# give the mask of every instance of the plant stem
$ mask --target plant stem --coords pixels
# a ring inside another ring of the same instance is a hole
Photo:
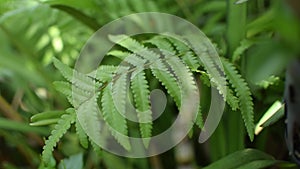
[[[247,9],[247,3],[235,4],[236,0],[227,0],[227,28],[226,37],[228,48],[227,57],[231,58],[236,48],[240,46],[240,42],[245,38],[246,34]],[[227,126],[227,145],[228,149],[227,150],[227,154],[243,149],[245,147],[244,143],[245,131],[243,121],[240,113],[229,110],[228,109]],[[242,56],[241,65],[242,69],[244,69],[244,63],[245,59]]]
[[[234,51],[240,44],[241,40],[245,39],[246,29],[247,9],[246,3],[239,4],[235,4],[236,0],[227,0],[227,37],[228,52],[228,56],[231,57]]]

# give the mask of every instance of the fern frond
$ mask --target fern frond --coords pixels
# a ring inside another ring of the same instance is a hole
[[[151,137],[152,125],[152,114],[149,97],[150,99],[150,93],[148,83],[145,77],[145,73],[142,71],[133,76],[132,77],[132,83],[131,87],[133,94],[134,100],[136,107],[137,111],[137,115],[139,122],[140,130],[142,138],[146,138]],[[149,139],[143,139],[143,142],[146,148],[149,144]]]
[[[101,119],[101,113],[99,107],[97,103],[97,98],[99,97],[100,93],[98,90],[93,96],[89,98],[81,104],[75,109],[76,111],[77,116],[78,120],[79,121],[81,126],[86,133],[87,135],[95,140],[100,140],[101,138],[101,126],[102,128]]]
[[[79,141],[82,147],[86,149],[88,148],[88,138],[79,121],[77,117],[76,120],[75,126],[76,128],[76,133],[79,139]]]
[[[91,92],[80,89],[78,87],[74,86],[73,87],[70,83],[62,81],[57,81],[53,83],[53,84],[56,90],[60,92],[65,95],[70,103],[71,104],[76,108],[77,107],[83,102],[85,101],[92,96],[92,94]]]
[[[202,114],[201,107],[199,104],[198,111],[195,121],[195,123],[201,130],[203,128],[204,124]]]
[[[203,65],[204,64],[200,62],[202,61],[198,59],[191,50],[192,50],[188,45],[188,43],[181,37],[179,37],[175,35],[170,35],[172,36],[165,36],[163,37],[167,39],[173,44],[171,45],[175,46],[177,52],[182,59],[185,63],[192,71],[196,71],[200,66],[201,65]]]
[[[146,64],[146,60],[140,57],[139,57],[135,54],[131,54],[127,56],[124,60],[125,62],[129,63],[135,67],[135,68],[140,69],[142,68],[143,70],[144,66],[145,62]]]
[[[126,52],[118,50],[113,50],[107,53],[108,57],[110,55],[115,57],[118,58],[123,61],[129,54],[130,56],[130,53],[128,52]]]
[[[53,58],[53,61],[55,66],[62,74],[68,81],[77,87],[82,89],[93,93],[95,90],[97,88],[101,86],[102,85],[96,82],[91,78],[84,74],[72,69],[55,58]]]
[[[109,129],[115,138],[126,150],[130,150],[131,146],[128,137],[127,123],[125,118],[119,113],[117,108],[115,106],[113,98],[111,91],[113,86],[109,85],[105,88],[104,88],[101,100],[103,117],[106,123],[108,123]]]
[[[232,58],[232,62],[234,62],[240,59],[240,56],[248,49],[255,44],[255,41],[247,39],[245,39],[241,41],[240,46],[236,48],[233,54]]]
[[[119,112],[123,115],[125,115],[126,108],[126,104],[128,93],[127,89],[129,80],[128,78],[129,74],[126,72],[128,72],[128,68],[126,67],[119,67],[118,72],[118,74],[116,74],[112,81],[112,95],[114,103],[116,104],[116,101],[118,101],[116,107]]]
[[[233,111],[237,110],[239,106],[239,100],[234,94],[233,90],[228,86],[226,86],[226,92],[227,90],[226,97],[226,101]]]
[[[126,35],[110,35],[109,38],[111,41],[121,46],[142,57],[151,62],[153,62],[159,59],[159,55],[150,50],[137,41],[131,38]]]
[[[254,119],[253,104],[250,90],[247,84],[240,74],[237,71],[233,64],[226,60],[227,59],[222,58],[221,60],[223,64],[226,75],[233,88],[234,88],[237,95],[239,99],[239,104],[241,113],[249,136],[251,141],[253,140],[254,136]]]
[[[151,71],[155,78],[159,80],[163,86],[167,89],[167,91],[174,100],[177,106],[180,107],[181,103],[181,91],[178,83],[177,80],[173,74],[169,71],[165,65],[161,60],[158,60],[150,66]]]
[[[89,76],[95,78],[97,80],[101,81],[103,83],[111,82],[114,75],[117,69],[117,67],[112,65],[100,65],[102,66],[98,66],[100,67],[96,69],[98,70],[92,71],[94,72],[89,73]]]
[[[64,114],[55,126],[56,127],[52,130],[51,134],[48,139],[47,139],[43,148],[42,157],[43,162],[47,165],[50,161],[52,154],[52,152],[62,136],[64,135],[71,126],[71,124],[75,122],[76,116],[75,112],[71,114]]]
[[[192,73],[191,73],[189,68],[176,56],[176,51],[175,53],[174,49],[170,43],[170,42],[165,39],[159,38],[154,38],[150,40],[149,41],[149,42],[158,47],[164,56],[165,61],[170,67],[175,76],[179,81],[179,86],[184,95],[185,93],[189,91],[193,91],[195,92],[198,90],[197,89]]]

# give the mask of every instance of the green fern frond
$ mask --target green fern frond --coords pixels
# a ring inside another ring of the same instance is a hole
[[[137,41],[133,39],[126,35],[122,34],[120,35],[110,35],[108,36],[111,41],[129,50],[133,52],[138,51],[144,50],[144,46],[143,46]]]
[[[83,90],[75,86],[72,86],[70,83],[62,81],[57,81],[53,83],[53,84],[56,90],[60,92],[66,96],[71,105],[72,105],[76,108],[77,107],[82,103],[92,96],[92,93],[88,91]]]
[[[83,148],[87,149],[88,147],[88,138],[79,121],[77,117],[76,120],[75,126],[76,128],[76,133],[78,137],[80,143]]]
[[[130,150],[131,146],[128,137],[127,123],[125,118],[120,114],[115,106],[113,98],[111,91],[113,86],[109,85],[105,88],[104,88],[101,100],[103,117],[105,121],[109,125],[109,129],[115,138],[126,150]]]
[[[233,111],[237,110],[239,106],[239,100],[234,94],[233,90],[228,86],[226,86],[226,92],[227,90],[226,97],[226,101]]]
[[[52,154],[52,152],[62,136],[64,135],[71,126],[71,124],[75,122],[76,116],[76,114],[74,113],[72,114],[64,114],[55,126],[56,127],[52,130],[51,134],[48,139],[47,139],[43,148],[42,157],[43,162],[47,165],[50,161]]]
[[[175,77],[166,67],[164,63],[160,60],[157,60],[155,63],[150,66],[151,71],[154,76],[155,77],[156,77],[167,90],[167,91],[174,100],[177,106],[179,107],[181,104],[181,91],[176,78]]]
[[[126,52],[118,50],[114,50],[107,53],[107,57],[108,56],[110,55],[115,57],[118,58],[123,61],[129,54],[130,56],[130,53],[128,52]]]
[[[139,57],[135,54],[131,54],[127,56],[124,60],[125,62],[129,63],[137,69],[144,69],[146,61],[146,60],[140,57]]]
[[[76,111],[77,116],[78,120],[79,121],[81,126],[87,134],[87,135],[95,140],[100,140],[101,138],[101,126],[102,128],[101,119],[101,112],[97,103],[97,100],[100,94],[100,93],[98,90],[93,96],[89,98],[78,106],[79,107],[75,109]]]
[[[192,50],[188,45],[188,44],[183,38],[176,36],[172,35],[172,37],[170,36],[163,37],[169,40],[175,47],[179,55],[185,63],[185,64],[189,66],[189,68],[193,71],[195,71],[201,66],[199,65],[203,65],[203,63],[201,63],[201,60],[197,59],[193,52],[190,50]]]
[[[240,46],[236,48],[233,54],[232,58],[232,62],[235,62],[239,60],[241,55],[248,49],[255,44],[255,41],[247,39],[245,39],[241,41]]]
[[[184,95],[186,92],[191,91],[197,92],[197,89],[192,73],[191,73],[189,68],[180,60],[178,56],[176,56],[176,52],[175,52],[173,47],[172,46],[166,39],[158,38],[154,38],[150,40],[149,41],[149,42],[158,47],[164,56],[165,62],[169,65],[172,70],[171,70],[174,74],[176,78],[177,78],[179,82],[179,86]]]
[[[117,69],[117,67],[112,65],[101,65],[97,70],[89,74],[89,76],[94,78],[104,83],[111,82],[114,75]]]
[[[129,76],[128,69],[130,68],[124,67],[119,67],[118,72],[112,81],[112,95],[114,103],[116,104],[115,100],[116,101],[118,101],[116,107],[121,114],[124,115],[125,115],[127,99],[128,95],[127,87],[129,86],[129,82],[128,78]]]
[[[247,84],[240,74],[237,71],[233,64],[226,60],[227,59],[221,58],[222,61],[226,75],[229,81],[235,90],[236,93],[238,97],[240,110],[249,136],[251,141],[253,140],[254,136],[254,119],[253,104],[250,90]]]
[[[132,79],[131,88],[133,93],[134,101],[136,106],[137,112],[137,116],[139,120],[140,129],[141,135],[144,138],[146,138],[151,137],[152,125],[152,114],[149,97],[150,99],[150,93],[148,83],[145,77],[145,73],[142,71],[133,76]],[[149,144],[149,139],[144,139],[143,140],[143,142],[146,148]]]
[[[91,78],[86,75],[79,72],[73,69],[72,69],[55,58],[53,58],[53,61],[55,66],[62,74],[68,81],[77,87],[86,90],[84,91],[94,92],[96,88],[100,87],[102,85],[96,82]]]
[[[202,114],[201,106],[199,104],[198,110],[197,117],[196,115],[195,123],[198,127],[202,129],[204,125]]]
[[[160,58],[159,55],[150,50],[137,41],[131,38],[126,35],[110,35],[109,38],[111,41],[119,45],[136,54],[142,57],[151,62],[155,62],[156,60]]]

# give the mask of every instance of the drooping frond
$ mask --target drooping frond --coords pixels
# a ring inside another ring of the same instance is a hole
[[[65,114],[61,116],[61,118],[55,126],[56,127],[52,130],[51,134],[47,140],[46,140],[44,148],[43,146],[42,158],[44,163],[47,164],[49,163],[52,155],[52,152],[55,146],[56,146],[60,139],[67,131],[71,126],[71,124],[75,122],[76,116],[75,112],[71,114]]]
[[[115,138],[126,150],[130,150],[131,146],[129,140],[127,136],[128,135],[127,124],[125,117],[122,116],[116,107],[114,103],[113,97],[111,91],[113,86],[109,85],[105,88],[104,88],[101,100],[102,106],[102,111],[103,117],[106,123],[107,123],[112,134]]]
[[[196,82],[194,78],[200,76],[200,80],[212,88],[216,88],[233,110],[240,109],[250,138],[253,139],[253,105],[248,86],[242,78],[237,72],[233,65],[225,60],[220,60],[215,48],[207,39],[199,37],[186,37],[158,35],[142,43],[126,35],[110,35],[109,39],[118,45],[120,49],[111,51],[107,54],[121,59],[121,63],[117,66],[109,65],[101,65],[94,71],[88,74],[84,74],[70,68],[54,58],[54,63],[68,82],[54,82],[55,88],[66,96],[75,109],[78,118],[76,120],[76,131],[82,146],[86,148],[88,145],[88,138],[92,146],[98,150],[100,145],[106,141],[101,135],[103,130],[107,130],[125,150],[131,150],[131,145],[128,135],[129,133],[127,123],[126,116],[132,115],[128,110],[132,108],[130,104],[130,94],[132,93],[136,116],[133,114],[138,120],[141,136],[145,147],[148,147],[153,127],[149,87],[148,74],[146,79],[145,69],[150,69],[151,73],[149,77],[157,79],[173,99],[182,116],[191,109],[196,116],[189,117],[191,124],[194,123],[201,128],[203,125],[203,121],[200,104],[198,101],[200,97]],[[157,46],[157,51],[147,46]],[[230,81],[230,86],[225,82]],[[102,123],[106,123],[103,129]],[[222,71],[224,66],[225,73]]]
[[[132,79],[131,88],[133,93],[134,101],[136,106],[137,112],[137,116],[139,121],[141,136],[145,138],[151,137],[152,124],[152,114],[149,97],[150,99],[150,93],[148,83],[145,77],[145,73],[142,71],[133,76]],[[144,139],[143,140],[144,144],[147,148],[148,147],[149,141],[149,139]]]
[[[233,87],[238,97],[239,103],[239,107],[249,136],[252,141],[254,137],[254,119],[253,104],[250,90],[247,84],[240,74],[239,75],[237,71],[233,64],[226,60],[227,59],[221,58],[222,61],[226,75],[230,83]]]

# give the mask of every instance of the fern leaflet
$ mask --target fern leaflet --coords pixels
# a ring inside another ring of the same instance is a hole
[[[239,104],[241,113],[249,136],[251,141],[253,140],[254,136],[254,119],[253,104],[250,90],[247,84],[240,74],[239,75],[233,64],[222,58],[222,61],[226,75],[234,89],[239,99]]]
[[[88,138],[79,121],[77,117],[76,120],[76,124],[75,122],[76,132],[77,136],[78,134],[79,141],[82,147],[87,148],[88,148]]]
[[[152,113],[150,105],[149,95],[150,93],[148,83],[145,77],[145,73],[142,71],[138,73],[132,78],[132,83],[131,87],[133,94],[137,110],[137,116],[139,120],[140,126],[141,136],[144,138],[151,137],[152,124]],[[149,143],[149,139],[143,139],[144,144],[147,148]]]
[[[71,114],[65,114],[61,116],[61,118],[55,126],[55,127],[52,131],[50,137],[49,135],[48,141],[47,139],[43,148],[42,157],[44,163],[47,164],[49,163],[52,156],[52,152],[57,143],[60,139],[67,131],[71,126],[71,124],[75,122],[76,116],[75,112]]]
[[[120,114],[115,106],[113,98],[111,91],[112,86],[110,85],[107,86],[107,87],[103,89],[103,92],[101,100],[102,106],[103,111],[102,111],[105,122],[108,123],[109,128],[112,134],[116,139],[126,150],[130,150],[131,148],[131,146],[129,140],[127,136],[128,134],[127,127],[127,123],[125,118]]]

